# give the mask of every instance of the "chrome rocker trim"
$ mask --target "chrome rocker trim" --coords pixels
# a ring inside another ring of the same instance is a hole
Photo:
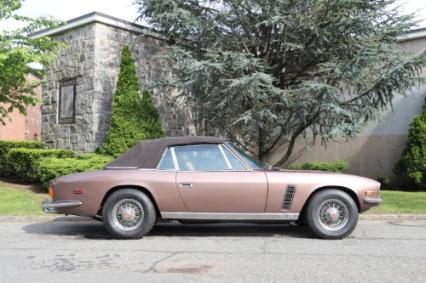
[[[43,201],[42,204],[42,208],[43,212],[48,213],[57,213],[56,208],[60,208],[77,207],[82,205],[83,204],[81,201],[77,200],[60,200],[56,201]]]
[[[255,221],[259,220],[264,221],[272,221],[276,220],[287,221],[294,221],[299,219],[299,213],[209,213],[199,212],[195,213],[191,212],[161,212],[162,218],[167,219],[175,219],[198,220],[251,220]]]

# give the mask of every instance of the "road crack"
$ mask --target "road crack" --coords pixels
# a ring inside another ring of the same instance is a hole
[[[158,273],[158,270],[156,268],[157,265],[171,258],[179,253],[180,252],[174,252],[154,262],[150,267],[143,271],[141,272],[146,273],[154,272],[152,273]]]

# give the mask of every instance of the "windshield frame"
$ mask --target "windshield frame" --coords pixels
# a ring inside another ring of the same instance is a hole
[[[250,168],[253,170],[257,170],[256,171],[269,169],[271,166],[268,164],[258,160],[254,158],[248,154],[244,151],[240,149],[230,142],[226,140],[225,145],[229,150],[230,150],[245,164]]]

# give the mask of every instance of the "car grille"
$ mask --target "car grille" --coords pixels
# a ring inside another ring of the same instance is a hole
[[[297,188],[293,185],[288,185],[285,192],[283,201],[282,205],[282,209],[285,210],[287,210],[291,208],[292,203],[296,189]]]

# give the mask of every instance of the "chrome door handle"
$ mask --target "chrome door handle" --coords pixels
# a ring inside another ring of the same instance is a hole
[[[193,186],[193,184],[191,183],[180,183],[179,186],[181,188],[192,188]]]

